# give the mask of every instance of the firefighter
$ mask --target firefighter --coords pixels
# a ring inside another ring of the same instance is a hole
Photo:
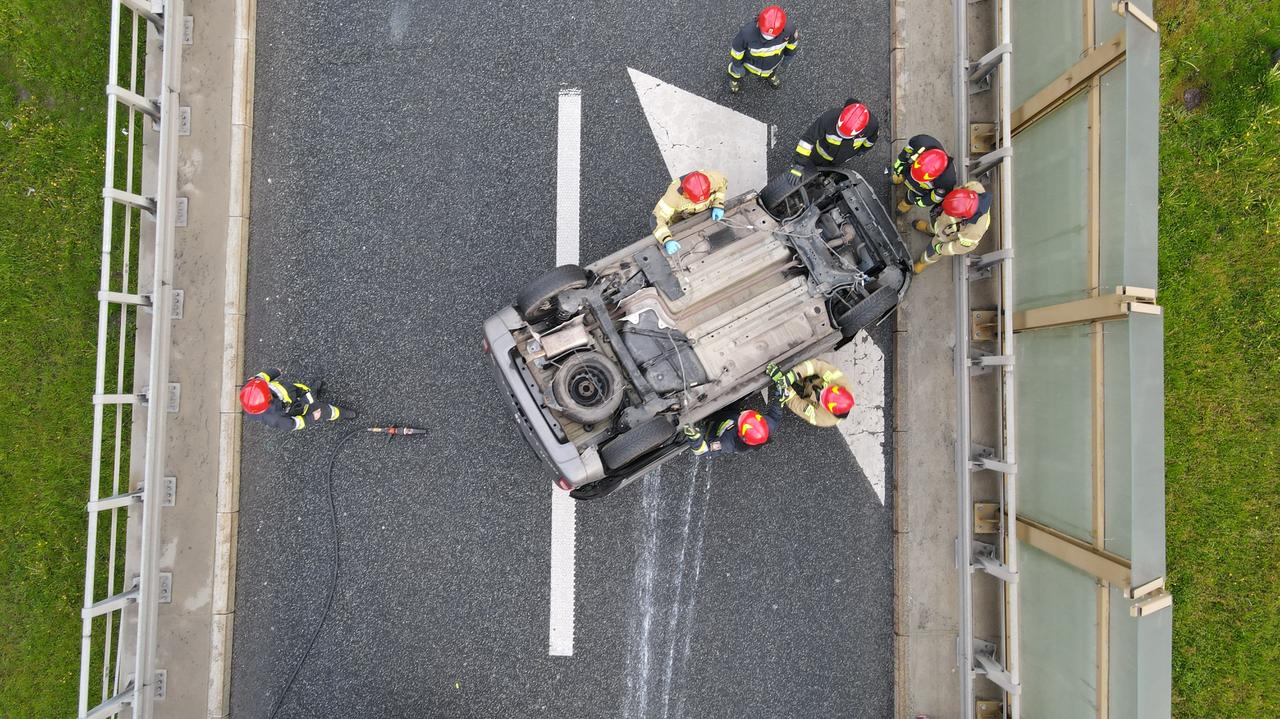
[[[893,184],[906,184],[906,199],[899,202],[897,208],[900,213],[906,213],[914,206],[930,209],[939,204],[946,195],[955,187],[957,179],[953,158],[947,154],[939,141],[931,136],[922,134],[911,137],[899,153],[893,164]]]
[[[964,254],[974,250],[989,228],[992,197],[980,182],[970,181],[962,186],[949,192],[940,204],[941,212],[931,224],[921,220],[916,221],[915,228],[923,232],[933,232],[933,241],[914,265],[914,271],[919,274],[928,266],[937,262],[939,257]]]
[[[670,223],[709,210],[713,221],[720,221],[723,217],[727,186],[727,179],[723,174],[709,170],[691,172],[672,181],[665,193],[654,208],[651,223],[654,238],[669,256],[680,250],[679,242],[671,239]]]
[[[846,100],[843,105],[826,111],[815,120],[798,141],[788,179],[793,186],[802,183],[806,171],[825,166],[841,166],[852,158],[870,150],[876,141],[878,133],[878,124],[865,104],[852,98]]]
[[[295,431],[304,429],[322,422],[356,419],[358,415],[354,410],[344,409],[319,401],[317,397],[322,388],[323,382],[316,382],[309,385],[281,378],[281,369],[269,369],[258,373],[245,382],[239,392],[239,401],[249,418],[276,429]]]
[[[706,432],[690,424],[682,428],[684,438],[694,455],[736,454],[757,449],[769,441],[771,435],[782,415],[782,393],[775,387],[771,392],[771,402],[764,413],[744,407],[742,402],[736,403],[712,415],[705,424]]]
[[[730,51],[731,60],[728,70],[730,91],[737,94],[742,88],[741,80],[747,72],[767,81],[775,88],[780,86],[782,72],[796,54],[798,43],[798,33],[793,25],[788,25],[786,13],[777,5],[769,5],[760,12],[754,24],[748,22],[732,40]]]
[[[814,358],[797,364],[789,371],[784,373],[776,364],[771,363],[765,368],[767,373],[784,394],[787,408],[810,424],[819,427],[832,427],[848,416],[855,404],[852,394],[846,387],[838,382],[844,376],[840,369],[820,359]]]

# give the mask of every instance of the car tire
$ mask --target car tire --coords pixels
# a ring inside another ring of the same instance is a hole
[[[845,339],[852,338],[860,331],[876,323],[894,309],[898,301],[897,287],[886,285],[875,290],[869,296],[846,311],[836,316],[836,324]]]
[[[552,392],[566,417],[583,424],[593,424],[609,419],[617,410],[624,396],[624,385],[620,371],[614,362],[602,353],[595,351],[586,351],[573,354],[563,361],[552,379]]]
[[[656,417],[621,434],[602,446],[599,451],[603,464],[610,469],[620,469],[640,458],[647,453],[665,444],[675,433],[675,427],[664,417]]]
[[[785,212],[788,199],[801,192],[804,182],[798,185],[792,185],[790,181],[790,174],[789,169],[774,176],[761,191],[759,196],[761,205],[775,220],[782,221],[790,219],[799,212]],[[812,171],[806,170],[804,179],[806,182],[814,176]]]
[[[906,274],[900,267],[890,264],[883,269],[875,279],[875,282],[878,288],[890,287],[896,292],[900,291],[905,280]]]
[[[587,273],[577,265],[562,265],[544,274],[532,282],[526,285],[517,293],[516,308],[522,318],[531,323],[544,319],[556,310],[555,299],[560,293],[569,290],[586,288],[590,282]]]

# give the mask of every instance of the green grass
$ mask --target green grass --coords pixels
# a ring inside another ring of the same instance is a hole
[[[1279,45],[1280,5],[1271,0],[1166,0],[1155,8],[1163,26],[1161,123],[1160,302],[1165,309],[1168,565],[1174,597],[1174,716],[1183,719],[1280,716],[1280,455],[1280,73],[1270,71],[1269,53]],[[1181,94],[1188,87],[1204,88],[1207,99],[1198,109],[1184,110]]]
[[[103,168],[109,3],[93,0],[0,0],[0,369],[0,601],[0,717],[67,717],[75,714],[84,556],[84,540],[96,327]]]

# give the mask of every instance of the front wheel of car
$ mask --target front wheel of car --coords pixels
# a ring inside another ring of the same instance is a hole
[[[874,290],[870,295],[847,310],[836,315],[835,321],[844,338],[851,338],[859,332],[877,322],[893,310],[898,301],[897,287],[886,285]]]
[[[600,456],[604,465],[612,470],[622,468],[669,441],[675,433],[675,429],[669,420],[664,417],[656,417],[621,434],[602,446],[600,450]]]
[[[560,293],[570,290],[587,288],[589,281],[586,271],[577,265],[562,265],[544,274],[532,282],[526,285],[516,295],[516,309],[524,320],[531,323],[537,322],[549,316],[556,308],[556,298]]]

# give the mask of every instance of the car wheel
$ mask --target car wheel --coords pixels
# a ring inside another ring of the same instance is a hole
[[[837,326],[845,338],[851,338],[860,331],[875,323],[892,311],[898,302],[897,287],[885,285],[875,290],[872,294],[849,309],[837,315],[835,319]]]
[[[894,265],[890,264],[883,269],[875,279],[875,282],[878,288],[890,287],[896,292],[900,291],[904,283],[906,275],[902,269]]]
[[[806,206],[803,195],[801,191],[804,183],[797,185],[791,185],[789,170],[773,176],[759,194],[761,206],[776,220],[785,221],[799,214]],[[815,175],[810,171],[806,171],[805,182]]]
[[[582,289],[588,286],[589,279],[585,271],[577,265],[564,265],[555,268],[525,286],[517,293],[516,308],[522,318],[531,323],[544,319],[555,310],[555,298],[562,292],[575,289]]]
[[[675,434],[675,429],[665,417],[656,417],[616,437],[601,447],[600,456],[605,466],[611,469],[621,468],[640,458],[647,453],[665,444]]]
[[[582,424],[594,424],[608,419],[615,413],[623,398],[623,384],[621,374],[614,362],[600,352],[588,351],[574,354],[562,362],[552,380],[552,391],[565,416]]]

